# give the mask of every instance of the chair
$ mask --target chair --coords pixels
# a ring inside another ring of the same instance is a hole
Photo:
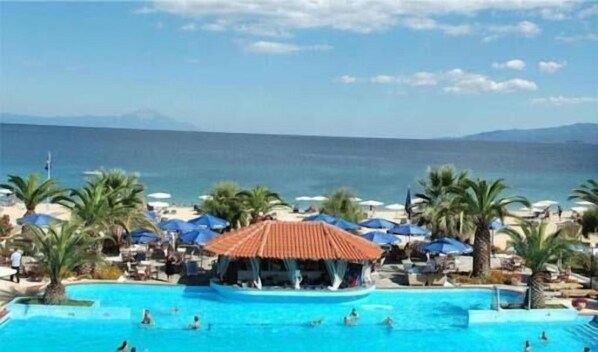
[[[198,276],[199,274],[199,270],[198,263],[195,261],[188,261],[186,264],[186,275],[189,276]]]
[[[144,280],[147,278],[147,274],[144,268],[139,267],[135,264],[130,263],[132,262],[127,262],[127,274],[128,276],[138,280]]]

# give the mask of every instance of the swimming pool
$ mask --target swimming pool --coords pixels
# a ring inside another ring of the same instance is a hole
[[[69,285],[68,291],[71,298],[97,300],[102,308],[121,307],[131,308],[131,318],[127,320],[112,320],[53,318],[12,319],[0,328],[0,351],[26,350],[61,351],[113,351],[122,340],[127,340],[140,351],[188,351],[195,350],[218,351],[327,351],[422,351],[521,351],[525,339],[531,340],[535,351],[582,351],[585,345],[598,350],[598,329],[588,324],[588,318],[566,323],[490,324],[468,327],[468,309],[490,309],[494,294],[492,290],[480,289],[434,290],[377,290],[364,299],[349,303],[279,303],[226,301],[209,288],[110,284]],[[344,327],[341,320],[355,307],[361,315],[356,326]],[[149,328],[140,326],[142,311],[145,307],[152,311],[156,324]],[[202,316],[202,329],[197,332],[185,328],[196,313]],[[500,299],[512,301],[522,299],[516,294],[502,291]],[[394,329],[385,328],[381,323],[389,315],[395,320]],[[544,329],[552,340],[547,344],[542,344],[537,338]],[[323,326],[309,327],[308,321],[324,318]],[[171,313],[172,306],[178,307],[178,314]]]

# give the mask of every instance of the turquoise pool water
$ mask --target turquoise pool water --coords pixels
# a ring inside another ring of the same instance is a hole
[[[70,286],[68,290],[71,298],[99,300],[101,307],[125,307],[131,309],[131,321],[77,320],[65,318],[32,318],[24,320],[14,319],[0,327],[0,351],[113,351],[122,340],[127,340],[140,351],[288,351],[341,351],[345,352],[380,351],[522,351],[525,339],[531,340],[535,351],[582,351],[585,345],[598,350],[598,328],[591,327],[587,319],[566,323],[496,324],[467,327],[467,309],[487,309],[492,305],[493,291],[481,289],[461,290],[417,290],[401,291],[379,290],[364,299],[349,303],[254,303],[223,300],[208,288],[100,284]],[[356,326],[344,327],[341,320],[355,306],[361,316]],[[139,323],[144,308],[150,308],[156,322],[155,327],[142,327]],[[202,316],[202,329],[197,332],[185,329],[195,314]],[[517,294],[502,292],[502,300],[516,301],[522,299]],[[388,316],[394,317],[395,325],[393,329],[389,329],[380,323]],[[544,329],[551,339],[546,345],[539,342],[538,337]],[[308,321],[324,318],[323,326],[308,327]],[[178,307],[178,314],[171,313],[172,306]]]

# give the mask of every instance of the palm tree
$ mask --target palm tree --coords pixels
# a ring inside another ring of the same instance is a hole
[[[359,222],[362,218],[363,214],[362,210],[354,200],[356,196],[352,191],[346,188],[339,188],[334,193],[327,195],[327,199],[323,201],[320,211],[321,213],[330,215],[353,222]]]
[[[249,222],[252,224],[257,223],[261,217],[271,212],[274,208],[283,206],[288,208],[288,205],[282,201],[282,198],[276,193],[271,191],[267,187],[257,186],[255,188],[238,192],[237,195],[245,207],[249,217]]]
[[[440,167],[428,169],[426,178],[419,180],[419,184],[423,188],[423,192],[415,195],[424,201],[418,206],[422,211],[415,216],[415,220],[419,223],[427,226],[432,232],[433,236],[445,236],[454,237],[461,236],[468,228],[467,223],[464,223],[461,209],[451,202],[455,195],[450,190],[459,186],[467,177],[467,171],[458,171],[451,165],[444,165]]]
[[[521,226],[522,233],[510,228],[505,229],[501,231],[509,235],[510,239],[508,245],[512,247],[518,255],[522,257],[527,267],[531,269],[532,274],[528,281],[528,285],[530,289],[526,301],[531,302],[531,308],[545,308],[543,281],[543,277],[545,272],[545,266],[549,261],[556,260],[559,255],[564,251],[571,242],[562,238],[560,230],[548,235],[545,232],[547,224],[544,222],[539,223],[523,222]]]
[[[581,185],[577,188],[573,190],[569,198],[570,200],[575,199],[573,200],[586,201],[592,203],[596,206],[598,206],[598,179],[588,179],[585,183]]]
[[[202,208],[205,212],[217,217],[227,220],[231,225],[231,227],[236,228],[246,225],[247,221],[247,213],[244,204],[238,195],[241,190],[239,186],[235,183],[226,181],[224,182],[217,183],[209,194],[210,198],[205,201]]]
[[[35,210],[38,204],[42,203],[45,199],[50,199],[61,194],[62,190],[58,186],[58,182],[54,179],[49,179],[40,183],[40,174],[34,173],[25,178],[15,175],[8,175],[8,184],[0,184],[0,187],[11,191],[15,196],[25,204],[26,210],[25,215],[35,214]]]
[[[453,204],[463,211],[466,218],[473,223],[475,227],[475,231],[473,259],[473,275],[477,277],[482,276],[486,276],[490,270],[491,236],[489,226],[494,219],[504,220],[505,217],[515,217],[506,210],[509,205],[518,203],[529,206],[529,202],[524,197],[502,197],[502,193],[508,188],[502,179],[492,181],[467,179],[462,181],[460,185],[451,189],[455,196],[453,200]]]
[[[100,175],[91,181],[92,184],[101,184],[109,190],[111,191],[108,200],[111,206],[114,206],[120,204],[132,207],[137,207],[143,205],[143,198],[144,186],[140,183],[138,174],[128,174],[121,170],[116,169],[114,170],[102,170]]]
[[[19,237],[20,242],[29,244],[27,248],[36,248],[42,270],[47,273],[50,279],[50,283],[46,288],[43,298],[44,304],[59,304],[66,300],[65,291],[62,281],[65,274],[86,263],[98,263],[102,258],[98,255],[89,251],[96,243],[104,239],[100,237],[93,237],[89,236],[87,229],[74,222],[65,222],[60,224],[52,224],[45,230],[35,225],[27,226],[27,229]]]

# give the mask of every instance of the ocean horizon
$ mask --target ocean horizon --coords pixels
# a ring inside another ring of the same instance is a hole
[[[288,202],[293,203],[295,197],[326,194],[340,187],[349,187],[362,199],[373,199],[388,203],[403,203],[408,186],[415,192],[419,191],[418,179],[425,177],[427,168],[447,164],[470,171],[472,176],[492,179],[503,178],[509,186],[509,194],[526,196],[532,201],[547,199],[556,200],[567,206],[572,205],[567,199],[571,190],[587,179],[596,177],[598,173],[598,145],[487,142],[452,139],[404,139],[278,135],[183,131],[169,131],[6,124],[0,124],[0,175],[4,181],[9,174],[26,175],[33,172],[45,173],[44,166],[49,150],[53,160],[52,176],[59,180],[63,187],[78,187],[84,183],[83,171],[116,168],[138,173],[148,192],[167,192],[173,194],[173,204],[199,204],[198,196],[208,192],[216,182],[228,180],[233,181],[244,187],[264,185],[281,194]]]

